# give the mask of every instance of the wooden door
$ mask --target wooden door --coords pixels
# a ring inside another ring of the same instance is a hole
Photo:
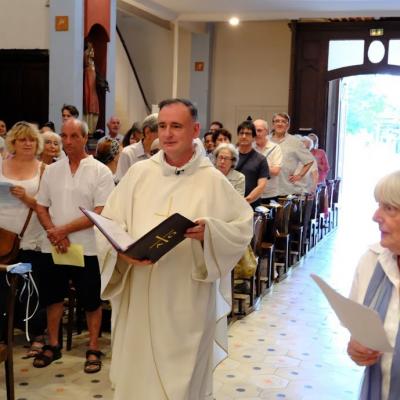
[[[30,122],[35,122],[41,125],[48,120],[49,96],[49,59],[47,50],[0,50],[0,119],[5,120],[8,130],[16,122],[22,120]]]

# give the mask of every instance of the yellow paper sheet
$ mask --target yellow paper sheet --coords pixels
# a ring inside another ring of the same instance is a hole
[[[64,265],[68,265],[80,267],[84,267],[84,257],[83,246],[79,244],[72,244],[68,247],[68,251],[65,253],[57,253],[56,249],[53,245],[52,250],[52,256],[54,264]]]

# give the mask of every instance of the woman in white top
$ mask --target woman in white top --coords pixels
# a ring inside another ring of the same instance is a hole
[[[43,140],[37,128],[32,124],[25,122],[17,122],[7,134],[6,143],[7,150],[11,156],[7,159],[0,161],[0,181],[11,184],[10,191],[12,196],[10,201],[0,200],[0,227],[18,234],[22,231],[30,209],[35,210],[36,204],[35,196],[38,191],[40,180],[41,162],[37,160],[37,155],[41,153],[43,146]],[[22,262],[30,262],[32,266],[34,279],[38,281],[38,258],[40,254],[40,243],[43,233],[43,229],[39,223],[35,212],[33,212],[20,244],[20,251],[17,259]],[[38,315],[30,321],[29,329],[33,339],[32,344],[33,348],[40,347],[45,326],[45,322]],[[17,301],[17,324],[25,317],[24,312],[25,305]],[[0,309],[7,291],[3,279],[0,283]],[[31,298],[31,304],[36,305],[37,298]]]
[[[383,323],[389,341],[394,348],[394,352],[382,353],[374,349],[368,348],[353,339],[348,343],[348,353],[350,357],[356,364],[366,367],[359,400],[392,400],[400,398],[400,382],[399,378],[400,364],[400,332],[399,327],[400,303],[399,299],[400,289],[400,170],[386,176],[379,181],[374,192],[378,207],[374,214],[373,219],[378,225],[381,233],[380,243],[371,246],[361,259],[357,268],[353,282],[350,297],[354,300],[367,306],[377,311]]]
[[[216,168],[220,170],[226,177],[230,182],[235,189],[243,196],[245,192],[245,176],[240,172],[235,170],[237,163],[239,158],[237,149],[233,145],[229,143],[221,143],[214,151],[215,164]]]

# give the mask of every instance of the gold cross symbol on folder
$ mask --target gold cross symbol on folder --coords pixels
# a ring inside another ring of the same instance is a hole
[[[159,213],[155,213],[156,216],[164,217],[168,218],[171,214],[172,202],[172,195],[169,199],[168,204],[168,209],[166,214]]]

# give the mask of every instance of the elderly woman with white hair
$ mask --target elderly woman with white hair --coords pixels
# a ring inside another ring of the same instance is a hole
[[[54,132],[50,131],[45,131],[42,135],[43,140],[44,144],[42,153],[40,155],[39,159],[47,165],[51,164],[56,161],[61,156],[62,152],[62,144],[60,135]]]
[[[228,143],[222,143],[214,150],[215,164],[216,168],[220,170],[226,177],[230,182],[237,192],[243,196],[245,192],[245,176],[240,172],[235,170],[238,160],[239,156],[238,151],[232,144]]]
[[[394,353],[384,353],[368,348],[351,338],[348,345],[348,353],[350,357],[356,364],[366,367],[359,400],[392,400],[400,398],[400,332],[399,327],[400,303],[399,299],[400,287],[400,170],[383,177],[376,186],[374,194],[378,207],[373,216],[373,220],[378,224],[381,235],[380,243],[371,246],[361,259],[357,268],[353,282],[350,297],[354,300],[377,311],[383,323],[388,338],[394,349]]]

